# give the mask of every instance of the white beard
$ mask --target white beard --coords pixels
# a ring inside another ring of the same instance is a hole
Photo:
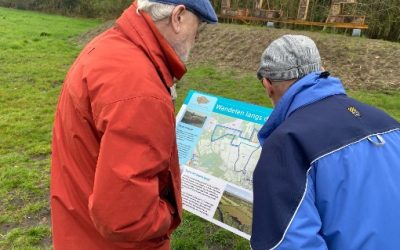
[[[172,46],[175,51],[181,60],[182,62],[186,63],[188,60],[190,52],[190,48],[182,48],[185,47],[181,44],[172,44]]]

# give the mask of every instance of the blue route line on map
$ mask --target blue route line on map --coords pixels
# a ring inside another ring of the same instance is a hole
[[[243,143],[244,144],[251,147],[255,148],[255,149],[250,155],[242,171],[237,171],[236,169],[236,165],[239,160],[240,156],[240,146],[242,143],[241,141],[238,145],[236,145],[232,142],[234,141],[237,136],[238,138],[250,141],[251,138],[253,138],[254,134],[260,132],[256,129],[254,127],[250,137],[248,138],[241,136],[243,132],[242,130],[235,129],[228,127],[224,126],[217,124],[219,125],[216,125],[211,136],[211,142],[214,142],[223,138],[227,136],[232,136],[232,138],[231,143],[230,141],[231,146],[238,148],[238,156],[234,164],[234,171],[237,172],[242,172],[242,174],[245,174],[247,167],[248,164],[252,156],[260,147],[260,145],[256,146],[251,145],[246,143]],[[239,136],[233,133],[229,134],[225,134],[219,137],[214,139],[214,134],[218,126],[219,127],[220,127],[234,131],[239,132]]]

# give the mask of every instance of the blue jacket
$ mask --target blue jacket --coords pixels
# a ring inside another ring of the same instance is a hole
[[[400,249],[400,124],[384,112],[347,97],[340,81],[324,73],[316,72],[308,75],[292,85],[281,99],[265,125],[258,135],[263,148],[260,159],[254,172],[253,181],[254,192],[253,223],[251,245],[254,250],[277,249],[338,249],[342,250],[363,249],[380,249],[391,250]]]

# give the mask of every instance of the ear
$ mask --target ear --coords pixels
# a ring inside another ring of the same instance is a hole
[[[269,97],[269,98],[273,98],[272,97],[274,93],[274,89],[271,82],[268,79],[264,78],[262,79],[262,83],[264,87],[265,88],[267,93]]]
[[[173,29],[175,33],[179,33],[181,29],[182,17],[186,9],[184,5],[179,5],[174,8],[174,9],[171,16],[171,24]]]

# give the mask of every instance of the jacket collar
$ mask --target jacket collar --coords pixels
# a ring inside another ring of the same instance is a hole
[[[263,145],[265,141],[280,124],[294,112],[299,109],[305,106],[313,103],[333,95],[346,94],[346,93],[340,80],[333,77],[323,77],[320,72],[315,72],[305,76],[293,84],[285,93],[279,101],[271,115],[265,124],[259,132],[258,137],[261,145]]]
[[[143,50],[154,64],[160,76],[168,87],[172,87],[174,83],[174,78],[180,80],[186,72],[186,68],[184,64],[167,41],[158,30],[151,18],[146,12],[137,12],[137,4],[135,1],[122,15],[116,22],[117,26],[128,38],[130,40]]]

